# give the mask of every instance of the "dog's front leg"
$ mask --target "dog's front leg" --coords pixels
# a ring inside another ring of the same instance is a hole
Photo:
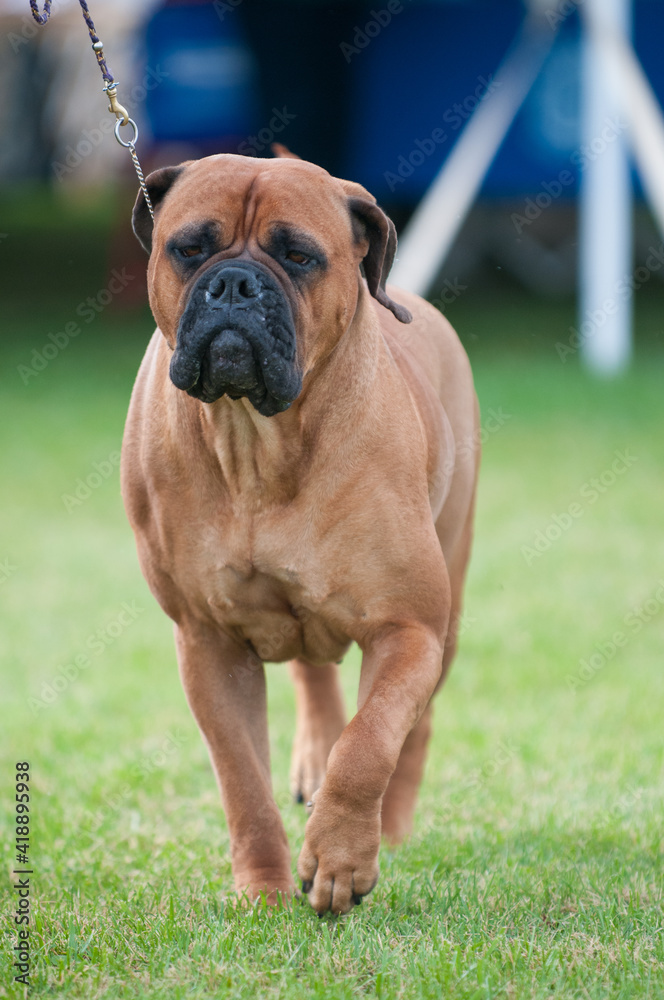
[[[307,824],[304,843],[298,864],[298,871],[312,906],[318,912],[345,913],[372,889],[378,878],[378,855],[381,831],[381,802],[405,741],[427,706],[441,673],[443,646],[439,637],[426,626],[413,625],[406,627],[392,626],[378,634],[364,649],[358,712],[341,734],[330,755],[325,780],[316,796],[312,814]]]
[[[230,835],[233,872],[236,891],[254,898],[265,892],[269,902],[276,902],[279,893],[291,894],[293,889],[289,849],[281,818],[272,794],[267,724],[265,678],[263,664],[255,654],[220,631],[196,621],[176,626],[176,641],[182,682],[189,704],[204,737],[220,787]]]

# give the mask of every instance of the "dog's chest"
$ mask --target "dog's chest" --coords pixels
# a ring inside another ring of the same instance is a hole
[[[252,647],[262,660],[279,661],[302,657],[316,664],[339,660],[350,643],[346,629],[352,617],[351,602],[341,594],[333,592],[332,584],[314,568],[314,562],[303,556],[272,533],[266,532],[270,542],[263,541],[263,532],[254,526],[236,524],[233,530],[211,531],[202,546],[207,557],[199,564],[201,595],[216,622]]]

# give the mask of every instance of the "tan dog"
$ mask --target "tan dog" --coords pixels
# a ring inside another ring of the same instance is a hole
[[[273,899],[294,889],[288,844],[271,788],[263,661],[290,661],[298,708],[291,787],[298,800],[315,798],[297,868],[314,910],[345,913],[377,883],[380,835],[397,843],[410,829],[430,728],[430,701],[453,657],[465,569],[469,554],[478,459],[478,412],[468,360],[448,321],[418,296],[384,289],[396,247],[395,229],[366,190],[305,161],[220,155],[156,171],[147,180],[155,215],[154,231],[141,193],[134,209],[134,230],[149,253],[149,299],[159,328],[150,342],[133,391],[123,446],[123,495],[146,579],[165,612],[174,620],[182,684],[211,756],[227,814],[236,890]],[[347,726],[335,666],[354,640],[363,654],[357,713]]]

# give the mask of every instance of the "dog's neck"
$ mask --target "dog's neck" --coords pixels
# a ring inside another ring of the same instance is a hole
[[[262,417],[245,398],[234,400],[224,397],[215,404],[200,404],[200,416],[203,433],[211,450],[217,457],[223,478],[228,489],[234,506],[257,509],[276,503],[288,503],[292,498],[295,477],[287,475],[287,470],[297,469],[302,462],[302,438],[299,409],[295,404],[287,411],[274,417]]]
[[[256,510],[291,502],[300,490],[310,471],[312,456],[321,462],[321,447],[316,439],[323,428],[327,448],[333,450],[336,439],[347,451],[349,439],[360,431],[359,417],[366,412],[366,401],[376,374],[377,356],[383,342],[367,290],[362,286],[353,319],[330,353],[305,375],[301,394],[288,410],[271,417],[261,416],[246,398],[235,400],[223,397],[213,404],[198,404],[202,429],[210,448],[216,455],[234,506]]]

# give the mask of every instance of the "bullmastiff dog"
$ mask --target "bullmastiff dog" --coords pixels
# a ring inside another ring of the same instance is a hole
[[[422,298],[384,285],[396,251],[395,228],[364,187],[332,176],[314,164],[284,155],[270,160],[223,154],[155,171],[146,180],[155,215],[153,227],[142,192],[135,203],[132,227],[148,254],[149,299],[158,327],[149,344],[133,390],[123,444],[122,491],[144,575],[159,604],[174,621],[179,671],[187,698],[208,748],[227,816],[236,891],[273,902],[295,892],[289,848],[271,786],[264,663],[290,661],[297,713],[291,772],[292,793],[311,807],[297,869],[314,911],[345,913],[376,885],[381,834],[393,844],[409,833],[430,731],[431,701],[453,658],[471,536],[479,448],[478,411],[468,359],[448,321]],[[363,652],[357,714],[347,723],[336,666],[354,641]]]

